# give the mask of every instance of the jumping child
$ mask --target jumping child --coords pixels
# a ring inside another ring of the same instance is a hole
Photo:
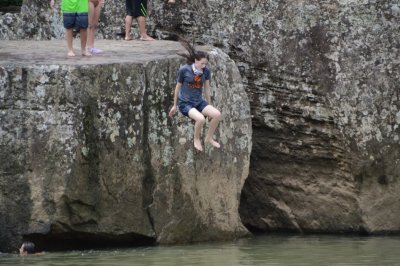
[[[205,144],[210,144],[216,148],[220,148],[220,144],[213,139],[214,133],[221,119],[221,112],[211,105],[210,88],[210,81],[211,75],[210,70],[205,66],[208,64],[209,58],[208,53],[201,51],[197,51],[187,41],[179,40],[183,47],[187,50],[188,54],[179,54],[187,59],[187,64],[181,67],[178,72],[177,78],[177,82],[174,93],[174,102],[169,114],[170,118],[174,115],[178,107],[180,112],[184,115],[194,120],[195,120],[194,133],[194,146],[198,151],[203,151],[202,144],[200,138],[202,129],[208,116],[211,120],[210,125],[205,140]],[[204,89],[205,100],[201,97]]]

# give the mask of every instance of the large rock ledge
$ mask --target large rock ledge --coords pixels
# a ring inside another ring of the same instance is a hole
[[[214,103],[223,112],[223,120],[216,134],[222,145],[220,151],[207,146],[204,153],[195,152],[192,146],[193,125],[180,114],[169,120],[167,114],[171,104],[176,72],[183,60],[175,53],[182,48],[178,43],[169,41],[139,42],[98,41],[97,45],[106,51],[101,56],[66,58],[65,40],[55,41],[32,41],[0,42],[0,251],[10,251],[24,238],[33,239],[45,249],[57,243],[100,244],[105,241],[116,244],[178,243],[239,237],[248,233],[240,221],[238,210],[240,193],[248,172],[251,147],[251,124],[249,103],[238,71],[233,61],[217,48],[205,47],[210,53],[210,67],[213,72],[212,86]],[[80,47],[76,41],[73,46]]]

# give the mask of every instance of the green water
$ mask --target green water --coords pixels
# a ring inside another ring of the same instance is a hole
[[[180,246],[161,246],[141,248],[105,250],[97,251],[79,251],[47,253],[40,256],[31,256],[21,257],[17,255],[10,255],[0,254],[0,265],[32,265],[55,266],[62,265],[75,266],[104,265],[110,266],[127,265],[154,265],[160,266],[191,265],[196,266],[273,265],[400,265],[400,236],[385,237],[307,236],[295,236],[271,235],[236,240],[231,242],[215,243],[208,243]]]

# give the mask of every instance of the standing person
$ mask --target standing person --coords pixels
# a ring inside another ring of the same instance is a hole
[[[146,26],[147,8],[147,0],[126,0],[126,5],[127,15],[125,19],[125,40],[132,40],[131,29],[133,17],[137,20],[140,36],[140,40],[145,41],[153,41],[154,39],[147,34]]]
[[[89,25],[88,29],[87,46],[88,52],[92,54],[98,54],[102,52],[102,50],[94,47],[95,36],[97,28],[101,10],[104,5],[104,0],[89,0],[88,7],[88,17]]]
[[[68,53],[67,52],[68,57],[72,57],[76,56],[73,47],[73,27],[80,31],[81,49],[81,56],[88,56],[92,55],[86,50],[87,35],[88,19],[88,0],[61,0],[61,8],[63,15],[64,28],[66,29],[66,37]],[[54,6],[54,0],[50,0],[50,5],[52,9]]]
[[[189,54],[179,54],[187,59],[187,64],[181,67],[178,72],[177,81],[174,93],[174,102],[169,114],[170,118],[174,115],[178,105],[179,110],[183,115],[187,116],[195,121],[194,132],[194,146],[198,151],[203,151],[202,143],[200,139],[201,135],[201,131],[206,121],[205,117],[209,117],[211,120],[210,125],[205,140],[205,144],[210,144],[216,148],[220,148],[220,144],[213,139],[214,133],[221,119],[221,112],[211,105],[210,88],[210,81],[211,75],[210,70],[206,67],[208,63],[209,57],[207,53],[202,51],[197,51],[186,41],[182,40],[180,41]],[[201,97],[204,89],[205,100]]]

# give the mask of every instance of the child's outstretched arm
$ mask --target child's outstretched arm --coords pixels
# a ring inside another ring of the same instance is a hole
[[[182,85],[183,84],[178,82],[176,85],[174,93],[174,103],[169,113],[169,116],[172,117],[175,113],[177,110],[177,108],[178,96]]]

